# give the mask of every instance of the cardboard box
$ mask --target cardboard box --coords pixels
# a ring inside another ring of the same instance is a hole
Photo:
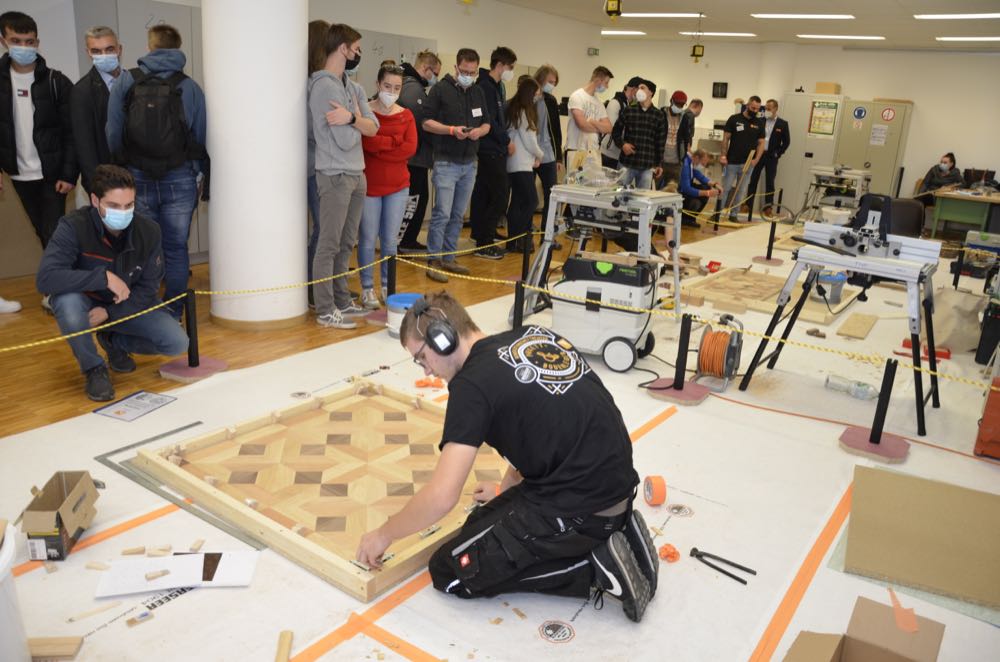
[[[40,491],[36,491],[33,499],[24,511],[21,528],[28,537],[29,558],[33,560],[62,560],[66,557],[84,530],[90,525],[96,514],[94,504],[98,497],[97,489],[89,473],[85,471],[61,471],[55,473]]]
[[[858,596],[846,634],[840,635],[804,631],[799,634],[784,658],[784,662],[933,662],[937,661],[945,625],[917,615],[918,631],[913,633],[905,632],[897,627],[892,607],[875,602]]]
[[[841,94],[841,86],[839,83],[831,82],[817,82],[815,85],[815,93],[820,94],[828,94],[837,95]]]

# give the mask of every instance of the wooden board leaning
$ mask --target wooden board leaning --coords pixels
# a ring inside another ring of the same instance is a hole
[[[199,505],[362,601],[368,602],[425,566],[436,547],[458,529],[467,517],[462,503],[437,523],[439,528],[397,541],[387,551],[393,555],[380,570],[370,571],[352,562],[362,534],[379,526],[431,478],[439,453],[444,408],[416,397],[379,385],[360,381],[339,392],[314,399],[183,443],[154,450],[141,449],[135,459],[137,466]],[[499,481],[508,464],[493,449],[483,445],[463,492],[470,492],[479,480]]]

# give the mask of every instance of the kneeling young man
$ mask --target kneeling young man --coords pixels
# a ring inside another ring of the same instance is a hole
[[[134,212],[136,191],[134,179],[128,170],[117,166],[101,165],[94,170],[89,205],[62,217],[46,248],[36,278],[36,284],[41,293],[48,295],[61,333],[70,334],[126,317],[160,303],[158,291],[164,272],[159,225]],[[187,351],[188,337],[165,309],[160,308],[97,333],[97,340],[106,353],[112,370],[119,372],[133,372],[137,366],[129,354],[177,355]],[[97,351],[89,333],[67,340],[86,378],[86,394],[94,401],[106,401],[114,399],[114,389],[104,360]]]
[[[481,444],[488,443],[511,464],[500,485],[480,482],[474,497],[483,504],[470,514],[462,529],[435,552],[428,567],[436,589],[463,598],[484,597],[513,592],[536,592],[572,597],[589,597],[593,588],[619,598],[628,617],[638,622],[656,588],[658,559],[643,518],[631,507],[639,477],[633,467],[631,444],[622,416],[602,382],[568,341],[542,327],[531,326],[490,336],[483,334],[460,304],[445,291],[420,299],[401,321],[400,341],[424,370],[449,382],[449,396],[439,459],[431,481],[413,497],[401,511],[361,539],[357,560],[376,567],[391,542],[429,527],[457,505]]]

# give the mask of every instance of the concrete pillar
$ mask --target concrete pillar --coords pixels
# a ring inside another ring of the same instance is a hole
[[[201,4],[203,32],[204,86],[207,100],[208,150],[211,156],[211,190],[209,234],[211,290],[261,289],[306,281],[306,83],[308,0],[203,0]],[[265,329],[296,325],[307,315],[307,295],[305,287],[261,294],[213,295],[210,308],[214,322],[236,328]]]
[[[764,102],[769,98],[776,98],[780,104],[784,94],[793,91],[796,86],[792,80],[794,73],[797,44],[781,43],[767,43],[762,46],[757,93]]]

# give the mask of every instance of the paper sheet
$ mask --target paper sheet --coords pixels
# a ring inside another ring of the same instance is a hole
[[[111,568],[101,574],[96,594],[97,598],[148,592],[185,587],[224,587],[247,586],[252,582],[258,556],[256,550],[218,553],[185,553],[162,557],[148,557],[119,560],[111,563]],[[146,573],[169,569],[169,574],[150,581],[146,579]]]

